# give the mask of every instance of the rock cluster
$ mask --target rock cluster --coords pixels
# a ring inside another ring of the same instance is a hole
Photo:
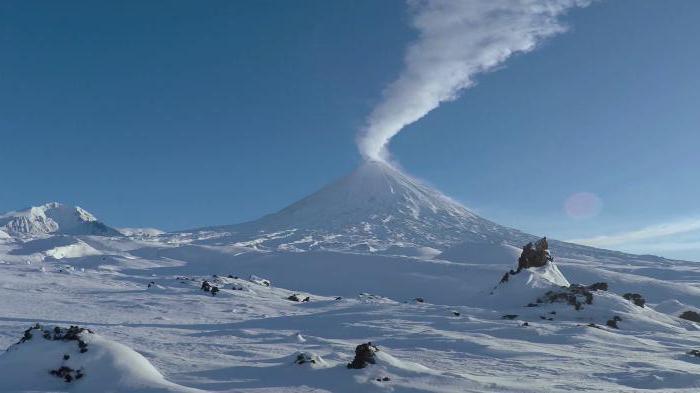
[[[288,295],[287,300],[298,302],[309,302],[311,297],[307,296],[303,298],[302,298],[300,294],[293,294],[289,296]]]
[[[76,341],[79,349],[80,354],[88,351],[88,344],[80,336],[85,333],[90,334],[94,333],[91,330],[77,326],[70,326],[68,329],[57,326],[52,329],[45,328],[38,323],[24,331],[24,335],[18,344],[26,342],[33,339],[35,334],[40,334],[45,340],[60,341]],[[76,370],[67,366],[62,364],[59,368],[49,371],[50,374],[63,379],[67,383],[80,379],[85,375],[82,369]],[[70,359],[70,355],[66,354],[63,357],[63,363],[65,362]]]
[[[202,283],[201,288],[203,291],[211,293],[212,296],[216,296],[216,295],[219,291],[219,287],[212,285],[209,281],[205,280]]]
[[[637,293],[625,293],[622,297],[632,302],[636,305],[640,307],[644,307],[646,302],[642,295]]]
[[[369,342],[358,345],[355,350],[355,356],[352,362],[347,365],[347,368],[352,369],[361,369],[366,367],[370,364],[376,364],[375,353],[380,350],[374,345],[370,342]]]
[[[267,279],[261,278],[257,276],[253,275],[252,274],[248,280],[259,285],[269,287],[271,286],[271,281]]]
[[[564,288],[560,291],[549,291],[545,293],[544,297],[538,298],[536,303],[553,303],[557,302],[562,303],[566,303],[572,306],[577,310],[580,310],[583,306],[583,304],[592,304],[593,300],[593,291],[598,290],[607,290],[607,283],[596,283],[588,286],[584,286],[579,284],[571,284],[568,288]]]
[[[67,366],[61,366],[60,368],[50,371],[50,374],[60,378],[64,379],[65,382],[69,383],[75,380],[81,379],[84,375],[82,369],[75,370]]]

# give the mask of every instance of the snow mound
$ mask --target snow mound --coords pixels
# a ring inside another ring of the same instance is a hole
[[[621,331],[632,332],[671,331],[676,333],[687,328],[687,324],[647,306],[636,304],[633,300],[611,291],[608,284],[604,282],[593,283],[588,285],[571,284],[553,261],[541,267],[524,269],[517,273],[508,271],[488,295],[484,295],[477,301],[495,311],[500,319],[514,320],[518,323],[526,322],[525,326],[534,323],[554,323],[561,322],[616,332]],[[664,308],[674,308],[672,304]]]
[[[100,222],[92,214],[81,208],[53,202],[43,205],[0,215],[0,228],[12,236],[23,237],[30,237],[49,234],[85,235],[110,236],[123,236],[120,232]]]
[[[105,391],[118,392],[199,392],[167,381],[147,359],[127,346],[111,341],[86,329],[74,327],[70,329],[37,325],[25,331],[25,336],[20,342],[9,347],[7,351],[0,355],[0,368],[3,372],[3,378],[0,378],[0,391],[52,391],[93,392]]]
[[[315,353],[311,352],[298,352],[293,356],[294,360],[293,359],[294,364],[301,365],[305,365],[309,367],[316,368],[322,368],[329,367],[328,363],[320,356]]]
[[[102,253],[84,242],[79,240],[74,243],[66,245],[55,247],[48,250],[43,253],[48,257],[51,257],[55,259],[74,258],[77,258],[94,255],[99,255]]]
[[[496,308],[518,306],[523,306],[533,301],[544,294],[548,291],[559,290],[563,288],[567,288],[571,285],[554,262],[549,262],[541,267],[523,269],[520,273],[514,274],[507,272],[496,286],[485,299],[486,303]]]

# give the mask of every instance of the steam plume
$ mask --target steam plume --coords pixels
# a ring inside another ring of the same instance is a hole
[[[572,7],[582,7],[589,4],[591,0],[407,0],[413,15],[412,24],[419,32],[419,38],[407,48],[404,70],[396,80],[384,90],[383,99],[368,117],[367,122],[358,139],[359,150],[365,158],[385,161],[387,157],[387,143],[404,127],[420,119],[443,102],[456,99],[461,91],[474,85],[474,75],[494,69],[514,53],[531,51],[543,40],[566,30],[559,20],[560,16]]]

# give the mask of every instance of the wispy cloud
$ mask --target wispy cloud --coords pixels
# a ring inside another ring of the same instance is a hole
[[[610,235],[606,235],[580,239],[572,239],[567,241],[574,243],[598,247],[605,247],[623,245],[630,245],[643,240],[659,239],[667,236],[683,234],[695,231],[700,231],[700,218],[692,218],[648,226],[640,229]],[[677,250],[681,243],[687,246],[697,244],[697,242],[673,242]],[[657,245],[666,244],[672,244],[669,242],[663,242],[659,241]]]

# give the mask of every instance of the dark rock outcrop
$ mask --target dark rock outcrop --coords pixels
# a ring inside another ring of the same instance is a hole
[[[375,353],[380,350],[370,342],[358,345],[355,350],[355,356],[352,362],[347,365],[347,368],[352,369],[361,369],[366,367],[370,364],[376,364]]]
[[[622,297],[632,302],[636,305],[640,307],[644,307],[646,301],[645,300],[642,296],[641,294],[635,293],[625,293]]]
[[[700,323],[700,314],[696,312],[692,311],[685,311],[679,316],[680,318],[695,322]]]
[[[545,236],[534,243],[531,242],[525,245],[518,261],[518,267],[516,271],[511,274],[518,274],[522,269],[534,267],[542,267],[549,261],[553,261],[553,258],[550,254],[548,248],[548,242]]]
[[[583,304],[592,304],[593,300],[593,294],[588,287],[577,284],[571,284],[568,288],[564,288],[560,291],[549,291],[545,293],[545,296],[537,299],[537,303],[566,303],[572,306],[577,310],[580,310],[583,306]]]
[[[608,320],[606,323],[607,326],[615,329],[619,329],[618,322],[622,321],[622,318],[618,316],[614,316],[613,318]]]
[[[593,284],[587,286],[587,288],[590,290],[596,290],[607,291],[608,289],[608,284],[605,282],[598,282]]]
[[[307,296],[303,298],[302,298],[300,294],[293,294],[288,297],[287,296],[287,300],[298,302],[309,302],[311,297]]]

